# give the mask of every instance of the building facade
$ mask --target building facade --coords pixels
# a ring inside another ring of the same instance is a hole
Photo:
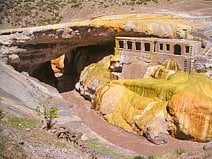
[[[200,52],[201,46],[201,42],[197,41],[181,39],[170,39],[152,38],[130,37],[116,37],[116,41],[115,54],[119,55],[119,62],[121,63],[122,67],[120,78],[126,78],[130,79],[137,78],[142,78],[146,71],[147,67],[165,63],[167,59],[174,58],[177,62],[181,70],[183,70],[186,72],[190,72],[193,66],[192,57],[196,56]]]

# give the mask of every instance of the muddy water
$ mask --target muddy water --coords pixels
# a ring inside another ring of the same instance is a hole
[[[171,137],[170,138],[168,143],[164,145],[158,146],[153,144],[148,141],[143,137],[133,133],[129,133],[106,122],[103,117],[99,114],[97,114],[94,110],[90,109],[91,104],[82,97],[76,92],[74,91],[69,91],[71,92],[62,93],[62,96],[73,105],[72,110],[75,114],[81,118],[83,122],[95,132],[101,136],[108,141],[118,146],[128,150],[131,150],[137,153],[148,156],[151,155],[158,155],[173,151],[179,148],[184,148],[188,150],[186,151],[193,151],[191,152],[203,150],[202,149],[203,144],[195,142],[189,141],[178,140]]]

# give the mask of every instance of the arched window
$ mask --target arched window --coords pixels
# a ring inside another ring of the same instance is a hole
[[[177,55],[181,55],[181,46],[178,44],[177,43],[174,47],[174,54]]]

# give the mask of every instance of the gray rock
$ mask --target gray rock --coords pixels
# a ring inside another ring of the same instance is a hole
[[[89,139],[90,138],[86,135],[84,133],[81,137],[81,140],[84,141]]]
[[[144,131],[144,133],[148,140],[155,144],[159,145],[164,144],[168,142],[168,135],[169,137],[168,128],[168,121],[163,117],[158,117],[154,119],[147,125],[147,126]]]
[[[212,150],[212,141],[209,142],[208,141],[205,145],[204,143],[203,150]]]

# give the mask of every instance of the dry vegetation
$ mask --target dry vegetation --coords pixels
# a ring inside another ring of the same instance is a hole
[[[21,27],[42,26],[40,25],[54,24],[62,22],[67,22],[71,20],[75,20],[91,18],[112,14],[135,13],[153,13],[161,10],[168,10],[172,9],[173,13],[175,11],[189,12],[191,11],[204,12],[204,15],[210,15],[211,10],[209,6],[211,5],[211,1],[207,0],[184,0],[180,1],[176,0],[0,0],[0,29],[16,28]]]
[[[63,18],[62,14],[61,13],[64,8],[68,6],[72,9],[77,9],[75,8],[81,9],[82,7],[86,7],[87,4],[89,4],[93,7],[97,7],[106,8],[114,6],[124,6],[131,5],[129,6],[140,5],[147,5],[148,2],[158,3],[158,0],[121,0],[119,1],[113,0],[62,0],[10,0],[6,1],[0,1],[0,25],[4,23],[13,28],[20,27],[38,26],[43,25],[59,23]]]

